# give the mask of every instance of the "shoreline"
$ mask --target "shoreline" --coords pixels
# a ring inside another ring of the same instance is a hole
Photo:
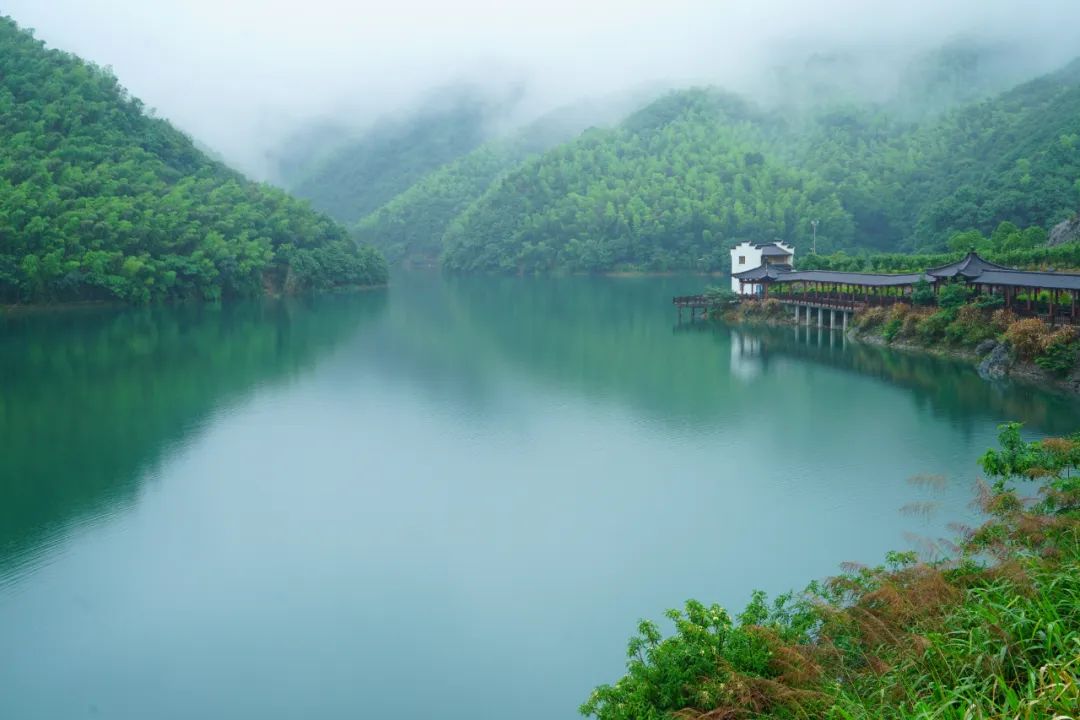
[[[207,300],[191,298],[144,304],[132,304],[117,300],[86,300],[45,303],[30,303],[0,304],[0,317],[24,316],[44,313],[57,312],[61,313],[107,309],[122,309],[176,307],[187,305],[211,305],[241,301],[295,298],[314,296],[370,292],[390,288],[390,282],[382,284],[334,288],[300,293],[266,293],[249,297],[233,297],[216,300]]]
[[[983,381],[992,384],[1001,380],[1032,386],[1074,398],[1080,398],[1080,369],[1075,369],[1068,376],[1058,377],[1032,362],[1010,359],[1005,368],[1004,376],[998,378],[985,376],[979,371],[979,365],[988,354],[979,355],[974,349],[945,344],[931,345],[902,338],[889,341],[876,331],[862,332],[852,326],[844,335],[849,340],[866,345],[911,354],[915,354],[951,360],[963,363],[975,369]],[[734,327],[795,327],[796,323],[790,317],[741,320],[729,311],[709,320],[718,320]]]

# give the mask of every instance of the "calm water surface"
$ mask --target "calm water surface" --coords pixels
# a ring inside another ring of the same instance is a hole
[[[1033,436],[1080,428],[1078,404],[1023,388],[983,383],[966,367],[849,344],[816,330],[734,331],[721,327],[677,326],[669,297],[701,288],[700,278],[443,280],[436,276],[401,276],[390,291],[301,301],[162,309],[69,311],[0,319],[0,717],[24,720],[81,718],[170,719],[403,718],[569,720],[594,684],[617,678],[634,624],[692,597],[740,608],[754,587],[777,593],[834,572],[842,560],[876,562],[889,549],[916,547],[930,553],[950,520],[969,520],[975,462],[1006,418],[1024,420]],[[913,484],[916,474],[941,476]]]

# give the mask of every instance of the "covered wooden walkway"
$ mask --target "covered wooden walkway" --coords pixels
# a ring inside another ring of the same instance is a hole
[[[1080,319],[1080,274],[1049,271],[1032,271],[1012,269],[986,261],[975,253],[970,253],[961,260],[918,273],[890,274],[860,273],[818,270],[794,271],[789,266],[766,265],[734,275],[744,294],[776,299],[785,304],[808,309],[837,309],[852,312],[869,307],[911,302],[917,286],[925,282],[936,295],[945,284],[964,281],[977,293],[1001,297],[1003,306],[1022,316],[1039,317],[1052,324],[1077,324]]]

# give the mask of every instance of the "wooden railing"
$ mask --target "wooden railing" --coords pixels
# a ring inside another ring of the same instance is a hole
[[[691,295],[689,296],[677,296],[672,298],[673,305],[680,308],[706,308],[710,306],[710,303],[704,295]]]

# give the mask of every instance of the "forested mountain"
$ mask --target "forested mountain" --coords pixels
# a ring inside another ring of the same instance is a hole
[[[297,196],[310,200],[314,206],[342,222],[353,223],[406,190],[433,170],[474,150],[489,136],[491,118],[500,114],[500,102],[468,89],[452,88],[439,93],[416,112],[401,119],[386,119],[357,137],[337,142],[337,147],[331,151],[312,154],[310,164],[296,163],[283,168],[285,185]]]
[[[1022,85],[995,98],[946,116],[935,126],[916,136],[919,142],[929,147],[931,164],[910,174],[913,195],[920,208],[914,231],[917,237],[940,240],[957,231],[973,228],[988,234],[1003,220],[1022,226],[1037,225],[1048,227],[1073,214],[1080,203],[1080,59],[1059,71]]]
[[[163,299],[255,294],[264,291],[386,282],[385,260],[373,249],[358,249],[342,227],[280,191],[250,182],[199,152],[185,135],[145,112],[141,103],[127,94],[110,73],[57,50],[50,50],[6,17],[0,22],[0,302],[114,298],[134,302]]]
[[[577,103],[549,113],[504,137],[488,141],[473,151],[431,172],[410,188],[362,219],[353,229],[357,241],[379,245],[391,263],[404,262],[429,264],[437,260],[443,249],[443,237],[451,222],[501,176],[515,168],[531,155],[543,152],[574,137],[587,127],[615,123],[634,96],[626,95],[592,102]]]
[[[720,267],[727,252],[727,237],[799,237],[801,218],[818,217],[848,239],[854,231],[834,191],[809,173],[777,162],[760,152],[766,137],[778,131],[771,119],[735,97],[704,91],[688,91],[670,95],[628,118],[617,130],[595,130],[528,163],[501,180],[457,218],[447,231],[444,264],[448,269],[464,271],[541,271],[557,268],[597,271],[635,266],[659,269],[674,267]]]
[[[987,99],[943,113],[926,113],[916,122],[886,105],[839,103],[802,112],[776,107],[765,109],[730,94],[708,89],[677,91],[653,103],[610,130],[594,130],[506,171],[505,160],[481,153],[427,178],[360,223],[359,235],[401,254],[401,245],[434,254],[441,245],[443,266],[454,271],[540,272],[549,270],[596,271],[636,268],[658,270],[670,268],[720,269],[727,265],[727,248],[740,239],[781,239],[808,249],[817,219],[819,250],[930,251],[944,249],[952,236],[971,229],[988,236],[1003,222],[1046,228],[1076,213],[1080,198],[1080,60],[1061,70]]]

